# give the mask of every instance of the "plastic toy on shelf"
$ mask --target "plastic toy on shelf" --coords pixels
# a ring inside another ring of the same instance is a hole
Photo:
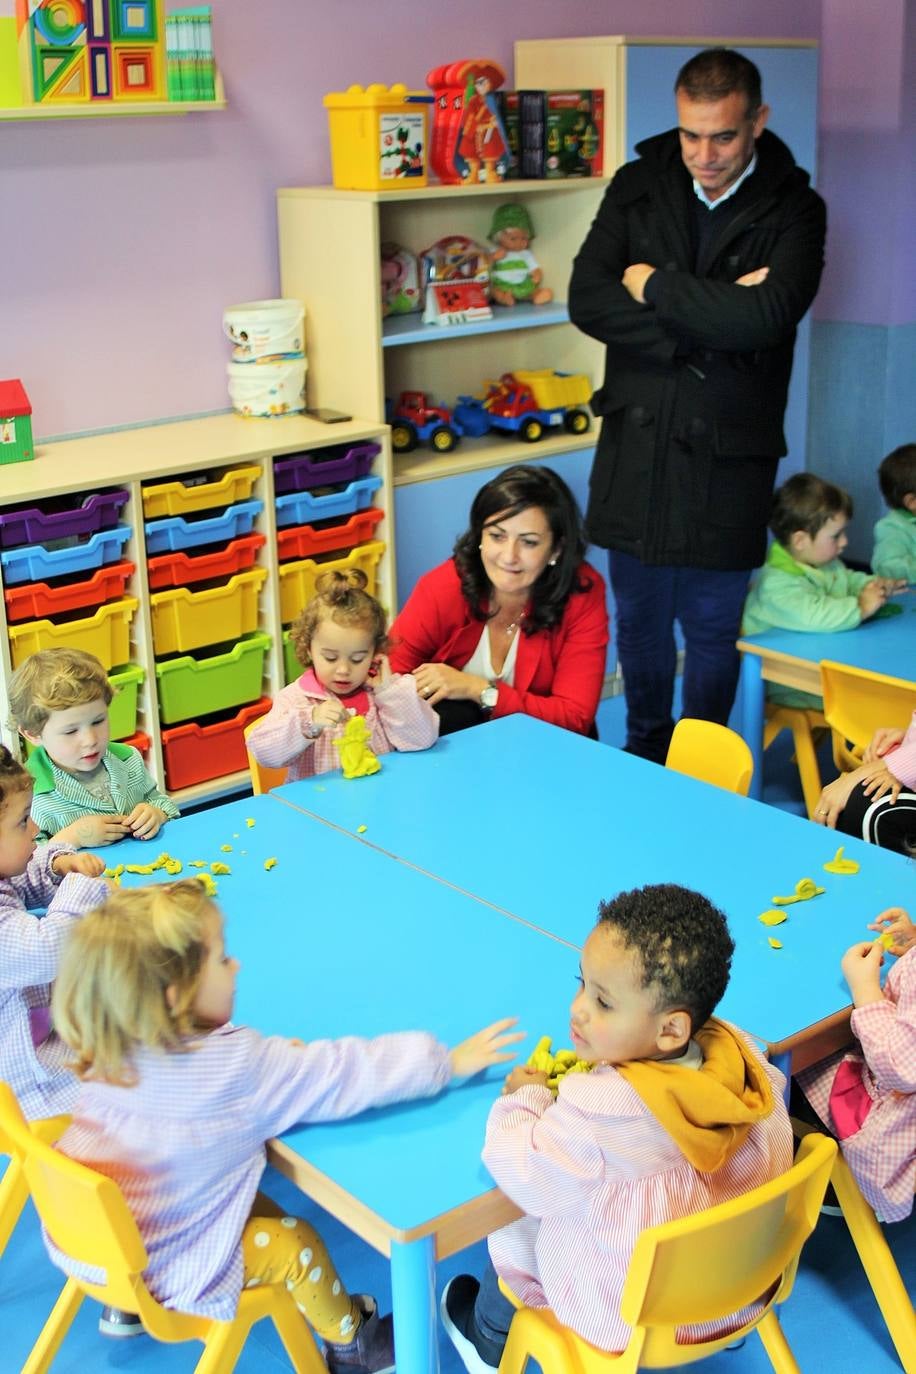
[[[529,302],[535,305],[545,304],[553,300],[553,291],[543,285],[543,274],[529,246],[534,234],[531,218],[526,207],[519,203],[510,203],[498,207],[493,216],[488,238],[496,245],[491,252],[490,289],[491,298],[498,304],[509,307],[519,302]]]
[[[568,433],[580,435],[589,429],[591,421],[587,408],[592,389],[589,378],[583,374],[566,374],[547,369],[535,371],[517,371],[503,374],[498,382],[488,381],[483,399],[461,396],[452,418],[469,437],[480,437],[493,430],[516,434],[529,444],[540,440],[548,428],[564,427]]]
[[[477,185],[480,181],[499,182],[505,178],[509,164],[508,142],[495,93],[505,82],[505,72],[499,64],[486,58],[460,60],[432,69],[425,78],[434,95],[434,117],[430,162],[432,170],[443,183]]]
[[[421,254],[425,293],[424,323],[450,325],[492,319],[492,313],[488,300],[490,287],[489,256],[486,247],[463,235],[452,235],[439,239]]]
[[[404,453],[412,451],[420,443],[427,443],[438,452],[447,453],[455,448],[464,432],[462,425],[457,422],[447,407],[432,403],[423,391],[403,391],[396,403],[389,402],[386,406],[386,420],[392,427],[392,446],[395,452]]]

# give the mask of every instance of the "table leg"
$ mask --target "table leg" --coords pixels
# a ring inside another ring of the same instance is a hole
[[[781,1053],[769,1055],[770,1062],[784,1074],[786,1082],[784,1093],[784,1097],[787,1109],[789,1104],[791,1085],[791,1062],[792,1060],[791,1051],[786,1051]]]
[[[406,1243],[391,1241],[391,1274],[395,1345],[398,1374],[439,1374],[435,1256],[434,1237]]]
[[[762,673],[762,659],[756,654],[743,653],[742,658],[739,686],[741,733],[751,750],[754,761],[754,771],[749,793],[752,798],[759,800],[762,796],[763,764],[764,688]]]

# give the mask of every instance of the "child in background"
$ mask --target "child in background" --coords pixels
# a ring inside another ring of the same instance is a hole
[[[69,647],[35,652],[11,677],[9,691],[12,724],[34,748],[26,764],[34,780],[33,816],[42,836],[82,847],[108,845],[128,835],[143,840],[153,839],[168,819],[179,816],[178,807],[158,789],[135,747],[110,741],[109,705],[114,693],[102,663],[92,655]]]
[[[628,891],[599,906],[599,920],[582,949],[580,988],[571,1005],[571,1040],[578,1057],[595,1064],[590,1072],[563,1076],[554,1101],[543,1074],[525,1065],[513,1069],[489,1118],[483,1159],[498,1185],[527,1216],[489,1237],[491,1264],[481,1283],[467,1274],[451,1281],[442,1296],[442,1320],[468,1371],[497,1369],[514,1309],[497,1288],[497,1272],[526,1306],[551,1308],[560,1322],[603,1351],[620,1351],[630,1336],[619,1309],[623,1285],[636,1239],[646,1227],[695,1213],[741,1195],[788,1170],[792,1161],[792,1133],[783,1099],[784,1078],[738,1030],[710,1015],[727,987],[733,947],[724,915],[700,894],[673,884]],[[691,1342],[727,1333],[751,1318],[748,1311],[721,1323],[696,1323],[682,1337]]]
[[[889,508],[889,513],[877,522],[874,529],[875,543],[872,564],[874,572],[882,577],[900,579],[909,584],[916,584],[916,444],[911,443],[899,447],[886,456],[879,467],[879,480],[883,496]]]
[[[255,1195],[266,1163],[265,1141],[298,1122],[334,1121],[374,1107],[439,1093],[454,1077],[469,1076],[515,1056],[503,1047],[524,1037],[505,1019],[449,1050],[425,1032],[300,1043],[230,1025],[238,964],[226,951],[222,915],[196,879],[159,886],[112,892],[106,904],[82,923],[65,952],[53,1000],[54,1023],[74,1055],[81,1085],[71,1124],[57,1146],[62,1152],[117,1180],[136,1220],[150,1259],[143,1276],[155,1298],[171,1309],[224,1321],[233,1319],[242,1287],[283,1278],[305,1317],[325,1341],[330,1374],[375,1374],[394,1369],[391,1317],[379,1318],[374,1300],[345,1290],[318,1236],[304,1220],[259,1215]],[[52,1259],[68,1272],[72,1265],[45,1236]]]
[[[4,746],[0,745],[0,1078],[12,1086],[27,1119],[36,1119],[70,1111],[77,1096],[77,1086],[67,1067],[71,1055],[50,1028],[50,984],[56,975],[63,942],[78,919],[105,899],[109,886],[100,876],[105,864],[94,854],[75,854],[69,846],[54,843],[35,850],[36,827],[30,815],[33,779]],[[48,908],[40,920],[29,908]]]
[[[843,1155],[863,1195],[881,1219],[891,1223],[911,1215],[916,1187],[916,939],[916,929],[903,908],[891,908],[881,913],[869,928],[891,936],[890,952],[899,958],[888,974],[883,991],[878,977],[885,953],[880,939],[855,943],[842,958],[841,968],[855,1003],[850,1025],[859,1045],[855,1053],[839,1052],[801,1072],[794,1081],[820,1120],[839,1138]]]
[[[438,738],[439,721],[436,712],[418,693],[412,674],[392,674],[388,665],[385,612],[377,600],[366,592],[367,578],[360,569],[327,573],[316,578],[316,591],[291,630],[297,658],[306,671],[279,693],[269,713],[258,721],[247,738],[248,749],[262,766],[287,769],[290,782],[340,768],[340,758],[333,741],[340,740],[349,717],[362,714],[370,731],[368,746],[376,756],[394,750],[411,751],[429,748]]]
[[[750,635],[774,628],[824,633],[852,629],[884,607],[889,593],[903,589],[904,583],[848,569],[839,557],[848,542],[845,530],[854,508],[846,491],[810,473],[798,473],[776,491],[769,526],[774,536],[764,567],[752,585],[745,606],[740,634]],[[767,698],[782,705],[821,710],[822,698],[778,684],[767,683]]]

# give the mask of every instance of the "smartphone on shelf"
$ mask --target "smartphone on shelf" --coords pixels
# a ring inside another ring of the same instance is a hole
[[[332,424],[351,420],[352,416],[348,414],[334,409],[323,407],[306,407],[306,414],[323,423]]]

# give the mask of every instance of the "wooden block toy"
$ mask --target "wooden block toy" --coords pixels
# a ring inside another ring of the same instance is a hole
[[[80,103],[134,100],[157,101],[165,98],[164,27],[161,18],[161,0],[15,0],[23,100],[28,103]]]
[[[28,461],[34,458],[34,452],[31,423],[31,405],[20,379],[0,380],[0,464]]]

